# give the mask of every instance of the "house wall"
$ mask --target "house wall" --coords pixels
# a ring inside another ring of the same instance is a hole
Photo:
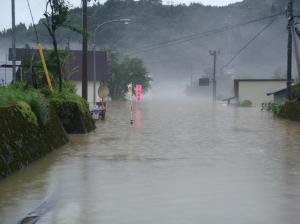
[[[88,101],[90,108],[91,109],[93,105],[93,83],[94,82],[90,81],[88,83]],[[82,83],[77,81],[74,83],[76,83],[77,91],[77,95],[82,96]],[[98,81],[96,84],[96,102],[99,102],[100,98],[98,96],[98,88],[100,87],[100,83]]]
[[[286,93],[287,95],[286,90],[285,92],[278,94],[274,94],[273,98],[274,96],[274,103],[279,104],[281,104],[285,102],[286,100]]]
[[[274,100],[273,96],[267,96],[266,94],[276,89],[284,88],[286,86],[286,82],[284,81],[239,81],[238,90],[239,97],[239,101],[241,102],[245,100],[250,100],[253,104],[255,106],[260,106],[262,102],[263,103],[274,102]]]

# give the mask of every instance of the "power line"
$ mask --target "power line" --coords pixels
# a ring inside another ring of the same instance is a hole
[[[131,51],[129,50],[128,54],[137,54],[150,51],[161,48],[167,47],[171,45],[177,44],[181,44],[193,40],[198,39],[209,36],[228,31],[239,27],[244,26],[266,20],[272,18],[282,15],[282,13],[278,13],[278,14],[271,15],[266,17],[263,17],[258,19],[252,20],[234,25],[228,25],[223,27],[200,33],[196,33],[189,35],[173,39],[174,40],[164,41],[156,44],[145,46],[144,48],[138,49],[134,49]]]
[[[275,22],[276,18],[274,19],[269,23],[265,26],[264,26],[262,30],[261,30],[251,39],[239,50],[238,51],[221,69],[222,70],[226,67],[230,65],[246,48],[253,42],[266,30]]]
[[[165,63],[181,61],[182,59],[182,57],[178,57],[180,58],[174,58],[163,60],[147,61],[145,61],[149,64],[158,64]],[[267,44],[263,44],[265,45],[261,48],[259,49],[261,50],[267,47],[271,44],[273,44],[274,41],[279,39],[280,37],[281,39],[281,36],[277,36],[275,37],[269,41],[268,42]],[[239,51],[225,52],[221,54],[224,56],[228,56],[237,54],[240,51],[238,50]],[[189,58],[189,60],[192,60],[196,62],[197,61],[198,63],[198,59],[194,58]],[[221,57],[220,59],[222,59]]]
[[[27,4],[29,9],[31,18],[35,33],[37,43],[39,43],[38,33],[37,32],[36,25],[35,25],[33,16],[31,8],[29,1],[30,0],[27,0]]]

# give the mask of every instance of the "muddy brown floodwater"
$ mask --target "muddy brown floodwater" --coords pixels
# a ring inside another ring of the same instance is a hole
[[[236,224],[300,224],[300,123],[273,118],[272,113],[262,112],[257,108],[235,108],[218,104],[214,106],[198,100],[189,99],[180,101],[160,100],[147,100],[141,103],[136,110],[134,127],[129,125],[130,116],[128,102],[117,102],[108,104],[108,116],[106,122],[99,122],[97,130],[87,135],[79,135],[71,136],[71,143],[36,162],[28,168],[16,173],[0,182],[0,223],[10,224],[17,223],[27,216],[28,223],[71,224]]]

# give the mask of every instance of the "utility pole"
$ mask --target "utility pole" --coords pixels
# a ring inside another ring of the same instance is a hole
[[[294,24],[293,23],[292,32],[293,38],[294,50],[296,62],[298,75],[298,81],[300,81],[300,59],[299,55],[298,46],[295,28]]]
[[[7,83],[7,70],[5,65],[5,84],[6,86]],[[8,58],[6,54],[5,60],[5,64],[6,66],[7,64]]]
[[[220,53],[220,51],[213,50],[209,50],[211,51],[209,52],[212,57],[213,55],[213,76],[212,80],[213,84],[213,100],[215,103],[216,99],[216,83],[217,85],[216,80],[216,67],[217,57]]]
[[[292,30],[294,21],[293,10],[293,0],[289,0],[291,1],[288,3],[287,13],[288,23],[287,27],[288,31],[288,38],[287,57],[287,98],[288,100],[292,100],[293,96],[292,98],[292,46],[293,48],[292,40]]]
[[[82,0],[83,24],[83,32],[82,51],[82,97],[86,100],[88,100],[87,81],[87,31],[87,0]]]
[[[11,0],[12,19],[12,76],[14,82],[16,79],[16,35],[15,18],[15,0]]]

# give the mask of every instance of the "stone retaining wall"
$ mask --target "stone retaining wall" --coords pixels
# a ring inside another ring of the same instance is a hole
[[[21,113],[16,106],[11,106],[7,107],[0,107],[0,179],[10,174],[15,171],[27,166],[33,161],[38,159],[55,149],[67,143],[68,139],[67,135],[54,109],[50,108],[49,111],[49,121],[44,127],[40,127],[28,121]]]
[[[71,134],[82,134],[90,132],[96,128],[93,120],[91,116],[87,105],[83,105],[86,107],[82,112],[76,103],[68,102],[66,102],[59,105],[52,105],[54,106],[57,113],[66,131]]]

